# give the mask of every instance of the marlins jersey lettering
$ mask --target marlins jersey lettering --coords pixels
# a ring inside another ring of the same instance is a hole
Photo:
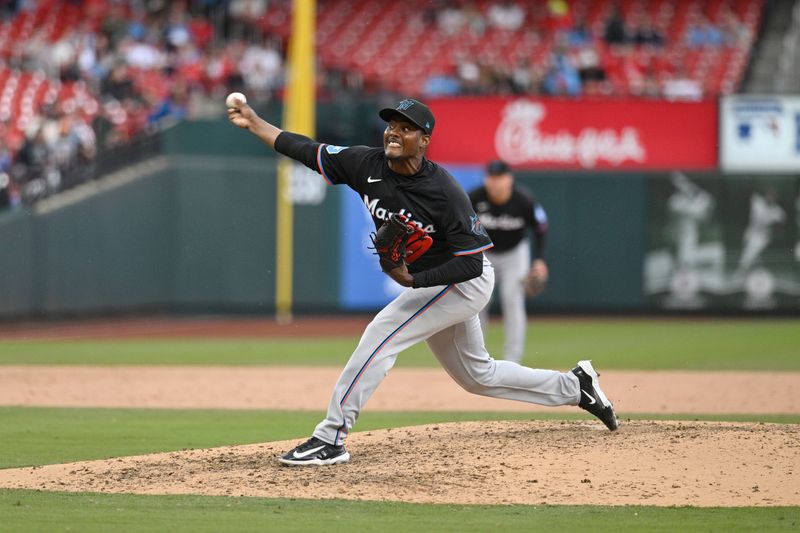
[[[509,199],[504,205],[494,205],[488,199],[485,187],[480,187],[472,191],[469,196],[483,226],[488,232],[495,245],[493,252],[503,252],[513,249],[526,235],[527,227],[533,228],[536,233],[540,235],[547,231],[548,223],[546,212],[533,196],[526,191],[515,186]]]
[[[433,240],[433,244],[427,253],[408,267],[410,272],[415,273],[438,266],[448,261],[455,255],[466,255],[480,252],[493,246],[492,242],[473,209],[468,197],[449,173],[437,164],[425,159],[419,172],[411,177],[396,173],[389,168],[383,149],[362,146],[342,147],[322,144],[317,147],[316,170],[331,184],[345,184],[358,193],[371,215],[377,229],[391,213],[402,214],[429,233]]]

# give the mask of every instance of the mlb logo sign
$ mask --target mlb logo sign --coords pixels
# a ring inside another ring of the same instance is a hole
[[[722,169],[728,172],[749,172],[772,173],[797,172],[800,168],[800,97],[766,96],[739,96],[723,98],[721,107],[720,136],[720,161]]]

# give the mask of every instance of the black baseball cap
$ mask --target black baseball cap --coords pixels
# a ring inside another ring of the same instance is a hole
[[[508,164],[501,160],[492,160],[487,164],[486,171],[488,175],[499,175],[511,172],[511,170]]]
[[[389,122],[395,115],[400,115],[419,127],[427,134],[431,136],[435,123],[435,119],[433,114],[428,106],[414,99],[407,98],[399,102],[395,108],[384,108],[380,110],[378,114],[384,121]]]

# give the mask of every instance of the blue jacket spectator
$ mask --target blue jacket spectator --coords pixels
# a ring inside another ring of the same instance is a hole
[[[699,22],[690,29],[688,36],[688,45],[693,48],[708,46],[716,47],[723,46],[725,41],[721,31],[707,19],[701,18]]]
[[[576,96],[581,94],[581,81],[578,71],[567,56],[560,54],[554,54],[551,61],[551,65],[543,84],[543,89],[545,93],[553,95],[565,95]]]

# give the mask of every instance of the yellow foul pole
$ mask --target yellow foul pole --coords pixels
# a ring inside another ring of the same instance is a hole
[[[287,79],[284,104],[283,129],[315,138],[315,34],[316,0],[293,0],[291,33],[289,41]],[[280,158],[278,169],[277,218],[276,301],[276,311],[279,320],[290,320],[292,311],[293,274],[293,212],[291,182],[291,170],[294,163],[286,158]]]

